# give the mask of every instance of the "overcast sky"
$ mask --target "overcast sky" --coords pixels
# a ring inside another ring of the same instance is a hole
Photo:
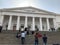
[[[60,0],[0,0],[0,8],[7,8],[20,7],[31,6],[45,10],[57,13],[60,13]]]

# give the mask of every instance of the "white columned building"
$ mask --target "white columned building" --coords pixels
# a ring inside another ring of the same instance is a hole
[[[8,23],[8,28],[7,26],[8,30],[19,30],[19,27],[20,29],[22,25],[24,28],[30,26],[30,30],[33,31],[35,31],[35,27],[36,25],[40,32],[41,31],[49,31],[49,29],[54,28],[56,29],[60,27],[60,19],[59,21],[60,17],[60,14],[55,14],[57,13],[50,12],[40,9],[33,7],[20,7],[16,8],[12,8],[0,9],[0,26],[3,26],[3,30],[6,30],[6,26]]]

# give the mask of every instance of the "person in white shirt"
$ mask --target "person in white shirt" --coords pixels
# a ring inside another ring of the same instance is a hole
[[[21,34],[21,41],[22,45],[24,45],[25,39],[26,34],[25,31],[22,31]]]

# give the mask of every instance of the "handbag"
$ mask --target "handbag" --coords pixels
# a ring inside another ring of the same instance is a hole
[[[20,38],[20,36],[22,35],[18,34],[17,33],[16,38]]]

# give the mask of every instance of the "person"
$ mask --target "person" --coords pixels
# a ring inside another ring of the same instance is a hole
[[[19,32],[21,32],[21,28],[19,28]]]
[[[24,29],[25,33],[27,33],[27,28]]]
[[[27,35],[29,35],[29,28],[27,28]]]
[[[36,32],[32,31],[31,31],[32,35]]]
[[[37,37],[38,33],[36,33],[35,36],[35,45],[38,45],[38,35]]]
[[[42,44],[47,45],[47,37],[45,33],[43,37],[42,36],[43,42],[44,43]]]
[[[38,27],[36,26],[35,25],[35,30],[38,31],[39,31]]]
[[[2,26],[0,26],[0,34],[2,30]]]
[[[55,28],[51,28],[52,31],[55,31]]]
[[[26,33],[23,31],[21,33],[21,44],[24,45]]]
[[[29,30],[27,26],[25,29],[26,34],[29,35]]]
[[[8,24],[7,26],[6,24],[6,32],[7,30]]]
[[[21,34],[20,36],[20,32],[18,32],[17,31],[16,38],[20,38]]]
[[[38,45],[38,41],[39,43],[38,38],[42,37],[43,36],[39,33],[37,31],[34,36],[35,38],[35,45]]]

